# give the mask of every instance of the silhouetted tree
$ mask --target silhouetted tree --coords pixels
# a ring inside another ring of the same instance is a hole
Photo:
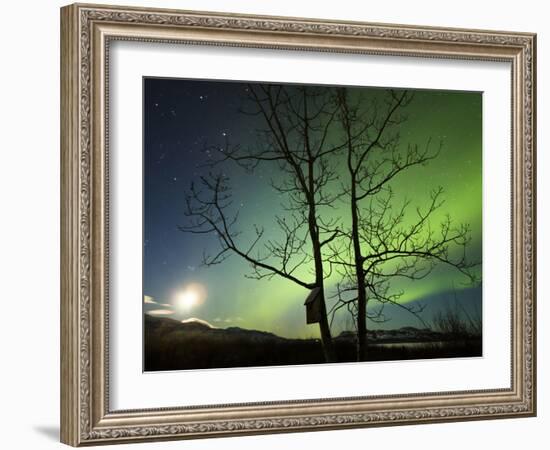
[[[482,318],[480,309],[474,309],[469,312],[458,298],[456,291],[453,287],[453,294],[454,300],[453,304],[447,303],[443,310],[439,310],[433,314],[431,327],[435,330],[455,338],[463,338],[481,337],[482,331]]]
[[[330,219],[320,211],[333,207],[338,195],[334,195],[328,187],[338,178],[331,157],[344,148],[343,144],[335,142],[338,106],[326,89],[316,87],[263,84],[247,86],[249,109],[241,112],[260,117],[264,127],[259,132],[259,144],[245,150],[239,145],[231,145],[227,138],[224,148],[214,148],[219,151],[213,169],[231,161],[252,172],[260,164],[271,164],[270,169],[279,168],[271,182],[273,189],[280,194],[285,212],[284,217],[276,216],[275,221],[283,236],[282,240],[264,239],[264,229],[254,225],[254,238],[246,244],[239,239],[242,224],[238,224],[238,213],[231,214],[231,190],[228,177],[220,172],[201,177],[200,188],[193,184],[186,198],[188,223],[180,230],[193,233],[214,233],[218,238],[221,250],[213,256],[205,256],[204,263],[209,266],[221,263],[231,254],[237,255],[251,264],[252,272],[251,277],[259,279],[277,276],[309,289],[320,288],[320,333],[326,362],[336,360],[326,306],[324,281],[331,274],[331,266],[326,268],[324,249],[337,237],[336,218]],[[303,279],[296,274],[297,269],[305,265],[312,267],[312,279]]]
[[[400,303],[403,292],[395,290],[393,281],[400,278],[417,280],[428,276],[438,264],[450,265],[473,281],[476,262],[468,260],[466,252],[470,239],[469,225],[455,225],[448,215],[440,224],[434,224],[434,214],[443,204],[443,189],[432,190],[428,203],[423,208],[407,200],[398,205],[391,182],[402,173],[415,166],[424,165],[439,155],[441,145],[434,149],[430,139],[424,145],[402,144],[399,129],[405,118],[404,111],[413,99],[408,91],[382,90],[370,98],[350,94],[351,89],[265,84],[247,86],[249,109],[241,111],[259,118],[264,127],[258,131],[258,143],[247,149],[230,143],[228,137],[223,148],[215,147],[217,155],[210,164],[212,172],[201,177],[199,185],[192,184],[186,199],[187,223],[180,229],[186,232],[217,235],[220,247],[216,254],[203,256],[206,266],[219,264],[233,253],[251,264],[252,272],[248,276],[257,279],[281,277],[307,289],[320,288],[320,333],[326,361],[336,360],[328,317],[345,307],[354,318],[357,334],[357,360],[365,360],[367,356],[367,319],[377,322],[386,320],[383,305],[392,304],[405,309],[423,322],[421,306]],[[271,181],[272,188],[280,195],[285,214],[274,218],[282,238],[265,237],[263,228],[251,224],[252,237],[246,243],[240,234],[243,227],[233,206],[229,176],[218,170],[231,162],[251,172],[262,164],[277,173]],[[336,301],[331,310],[327,309],[325,280],[332,275],[334,266],[342,280],[337,286]],[[349,214],[344,220],[330,210],[343,201]],[[311,280],[298,275],[298,268],[311,267]],[[375,299],[378,309],[368,309],[368,302]]]
[[[338,239],[332,243],[331,264],[337,266],[343,280],[338,286],[337,300],[330,312],[333,316],[339,309],[346,308],[355,317],[357,334],[357,360],[365,360],[367,356],[367,319],[380,322],[387,320],[383,313],[384,305],[393,304],[417,316],[423,323],[421,306],[399,303],[403,292],[392,289],[391,281],[401,278],[417,280],[428,276],[437,264],[442,263],[454,267],[470,279],[475,278],[472,270],[478,263],[467,259],[466,250],[470,240],[470,232],[468,224],[454,225],[449,215],[436,227],[433,223],[433,215],[443,204],[443,188],[432,190],[429,203],[423,208],[407,200],[400,205],[396,203],[392,182],[398,175],[414,166],[424,165],[438,156],[441,146],[433,150],[430,140],[422,147],[412,144],[402,145],[399,131],[400,126],[406,118],[403,111],[413,99],[408,91],[385,90],[370,100],[358,95],[353,98],[347,88],[338,89],[335,99],[338,109],[336,117],[344,135],[345,145],[346,173],[342,177],[342,186],[352,223],[346,228],[339,226]],[[376,300],[379,309],[370,312],[367,307],[370,300]]]

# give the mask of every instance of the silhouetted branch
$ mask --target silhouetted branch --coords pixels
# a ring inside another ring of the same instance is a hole
[[[234,253],[250,263],[256,278],[278,275],[308,289],[314,288],[315,284],[301,279],[292,274],[305,259],[303,255],[298,263],[290,266],[291,259],[300,252],[305,239],[297,236],[303,222],[298,220],[291,226],[287,225],[284,220],[279,219],[278,223],[285,233],[285,238],[280,247],[272,240],[265,247],[269,256],[263,256],[253,253],[264,234],[264,230],[254,225],[255,238],[246,247],[242,247],[236,240],[240,233],[233,230],[238,218],[238,212],[231,217],[227,215],[227,210],[231,203],[231,196],[228,184],[228,178],[222,175],[210,175],[210,177],[204,176],[200,178],[203,186],[202,190],[197,189],[195,185],[191,186],[190,192],[186,197],[186,210],[185,215],[188,219],[188,225],[178,227],[181,231],[200,234],[212,233],[217,236],[220,246],[220,251],[214,255],[204,255],[203,264],[209,266],[221,263],[228,257],[230,252]],[[277,266],[268,262],[268,258],[281,262]]]

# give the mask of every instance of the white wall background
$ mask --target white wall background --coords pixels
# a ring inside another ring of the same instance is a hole
[[[0,324],[1,361],[0,372],[0,446],[7,449],[58,449],[59,385],[59,66],[59,8],[63,3],[56,0],[31,1],[3,3],[0,45],[3,57],[0,73],[0,212],[0,244],[1,286],[4,304]],[[522,448],[541,449],[550,425],[547,341],[550,335],[544,324],[550,313],[544,299],[549,289],[545,283],[549,263],[543,257],[550,249],[550,241],[544,232],[550,225],[545,199],[550,193],[550,179],[543,176],[550,161],[546,148],[549,140],[545,126],[550,120],[550,93],[545,82],[550,76],[550,32],[547,27],[550,16],[543,1],[525,0],[521,2],[465,0],[457,2],[395,0],[383,2],[280,0],[179,0],[146,1],[132,0],[131,5],[382,22],[538,32],[538,133],[539,213],[538,217],[539,383],[539,416],[535,418],[278,435],[150,444],[143,444],[138,448],[165,449],[175,448],[200,449],[288,449],[350,447],[428,449],[475,449],[487,445],[504,450]]]

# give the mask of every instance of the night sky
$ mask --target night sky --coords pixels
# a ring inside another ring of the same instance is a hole
[[[215,236],[183,233],[177,226],[185,224],[185,194],[191,182],[211,170],[203,165],[212,157],[210,147],[223,146],[226,141],[246,147],[257,145],[257,130],[264,126],[259,117],[241,114],[247,83],[231,82],[144,78],[144,232],[143,289],[146,312],[180,320],[198,318],[218,327],[236,326],[273,332],[286,337],[318,337],[318,326],[305,324],[304,300],[309,291],[285,279],[255,280],[244,277],[250,273],[250,266],[235,255],[215,267],[201,267],[204,252],[215,254],[219,245]],[[482,145],[482,95],[478,93],[414,90],[414,99],[406,109],[408,119],[400,128],[401,142],[423,145],[429,139],[444,142],[440,155],[426,166],[414,167],[404,172],[391,183],[398,201],[410,197],[418,207],[426,204],[431,190],[439,186],[444,188],[445,205],[432,217],[435,225],[449,213],[454,221],[468,223],[473,231],[469,254],[473,259],[481,259]],[[274,230],[274,217],[282,212],[280,195],[269,185],[269,178],[276,176],[277,166],[259,165],[251,175],[234,164],[227,163],[223,169],[231,181],[235,208],[239,210],[239,238],[244,245],[252,239],[251,228],[256,224]],[[426,279],[418,281],[396,281],[396,289],[405,289],[402,302],[425,302],[429,314],[455,298],[468,307],[481,308],[481,287],[467,285],[464,275],[441,265]],[[372,328],[396,328],[406,325],[419,326],[418,319],[395,307],[387,310],[393,320]],[[347,327],[345,314],[335,321],[335,334]],[[182,296],[191,289],[195,294],[194,301],[182,304]],[[339,277],[332,277],[325,282],[328,291],[334,288]],[[375,96],[380,89],[353,88]],[[305,266],[301,273],[307,278],[310,268]],[[343,212],[347,206],[343,201],[337,208]]]

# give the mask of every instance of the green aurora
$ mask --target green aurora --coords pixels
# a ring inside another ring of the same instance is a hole
[[[269,331],[285,337],[318,337],[318,325],[306,325],[303,302],[309,291],[280,277],[259,280],[247,278],[251,271],[250,265],[235,255],[217,266],[201,267],[202,253],[216,253],[217,241],[213,235],[190,235],[176,230],[183,221],[183,197],[191,181],[203,173],[204,143],[218,145],[226,136],[245,145],[256,145],[257,119],[238,114],[240,83],[155,79],[145,79],[145,127],[144,294],[175,313],[169,316],[180,320],[196,317],[220,327],[234,326]],[[400,125],[400,145],[417,144],[422,147],[429,140],[435,145],[442,143],[440,155],[426,165],[409,168],[392,181],[396,205],[407,199],[412,200],[410,212],[428,205],[432,189],[443,187],[445,204],[431,216],[431,223],[436,226],[449,214],[455,223],[467,223],[471,228],[472,241],[468,249],[470,259],[481,260],[482,236],[482,93],[416,90],[413,101],[406,108],[407,120]],[[227,168],[239,217],[237,227],[243,247],[254,238],[251,225],[264,226],[270,239],[277,239],[278,233],[273,217],[283,213],[280,194],[275,193],[267,181],[276,175],[276,167],[263,165],[251,174],[235,166]],[[450,267],[438,266],[428,278],[414,281],[399,279],[392,281],[391,290],[403,290],[402,303],[429,300],[433,302],[455,290],[476,296],[476,301],[481,302],[481,288],[472,289],[463,275]],[[182,311],[175,304],[176,295],[192,283],[201,284],[207,292],[203,302],[189,310]],[[383,324],[368,324],[373,328],[394,328],[405,325],[419,326],[417,319],[408,313],[391,309],[393,320]],[[346,227],[348,206],[343,199],[333,210],[319,212],[340,217]],[[342,312],[333,323],[334,335],[348,327],[346,312]],[[313,281],[312,267],[305,264],[295,275]],[[324,282],[329,297],[339,279],[337,273]],[[355,88],[375,97],[381,89]],[[146,304],[146,312],[159,307],[155,304]],[[477,271],[481,280],[481,265]]]

